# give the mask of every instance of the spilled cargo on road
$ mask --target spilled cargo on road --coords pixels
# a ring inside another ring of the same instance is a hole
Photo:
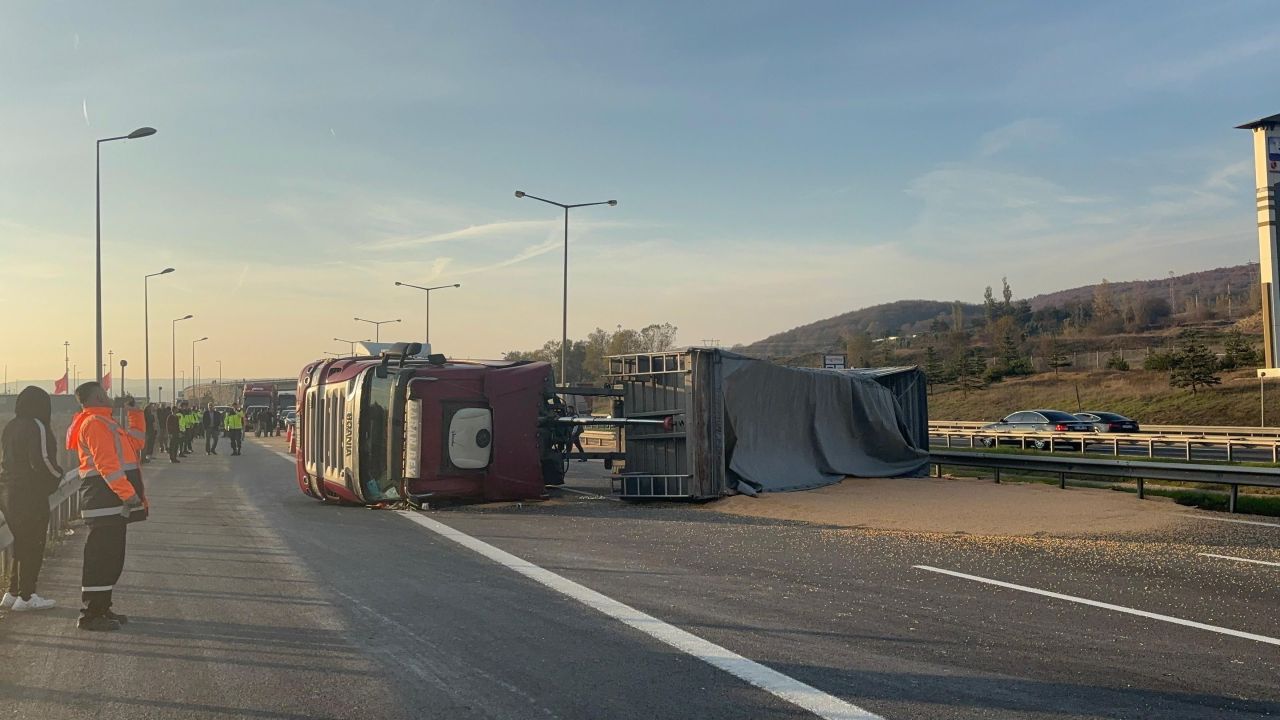
[[[805,489],[835,482],[845,476],[887,477],[922,473],[929,455],[923,375],[915,367],[859,371],[830,371],[787,368],[711,348],[610,357],[609,385],[597,388],[557,387],[548,363],[519,361],[459,361],[422,351],[421,345],[400,343],[363,356],[312,362],[299,374],[297,430],[292,439],[298,486],[306,494],[324,501],[369,505],[534,499],[546,496],[548,486],[561,485],[571,457],[598,458],[615,467],[615,493],[626,498],[706,499],[731,494]],[[618,425],[621,441],[619,451],[571,454],[574,425]],[[615,411],[611,417],[576,417],[563,395],[574,391],[615,398]]]

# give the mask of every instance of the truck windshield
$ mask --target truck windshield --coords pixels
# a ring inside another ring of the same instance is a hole
[[[395,376],[380,379],[373,370],[366,373],[360,412],[359,466],[365,501],[396,500],[400,498],[393,473],[395,444],[390,430],[397,382]]]

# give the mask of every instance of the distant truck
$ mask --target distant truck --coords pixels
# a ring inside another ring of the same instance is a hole
[[[441,500],[511,500],[545,496],[545,486],[564,482],[563,450],[573,428],[557,422],[560,415],[551,365],[543,362],[446,360],[444,356],[413,357],[421,348],[407,343],[378,357],[357,357],[313,362],[302,369],[298,385],[300,404],[294,440],[297,481],[302,492],[319,500],[369,505],[407,500],[417,503]]]
[[[273,384],[257,383],[249,383],[244,386],[242,397],[242,408],[244,413],[246,430],[256,430],[257,415],[264,408],[270,410],[275,415],[278,411],[278,394],[277,389]]]

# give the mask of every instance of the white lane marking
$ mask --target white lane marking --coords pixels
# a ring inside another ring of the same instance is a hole
[[[1132,608],[1015,584],[924,565],[914,565],[915,568],[1015,590],[1097,607],[1123,613],[1195,628],[1270,644],[1280,646],[1280,639],[1197,622]]]
[[[1226,518],[1215,517],[1203,515],[1180,513],[1180,516],[1200,519],[1241,524],[1255,525],[1271,527],[1280,527],[1280,523],[1274,523]]]
[[[826,720],[884,720],[876,715],[649,615],[430,518],[412,511],[394,511],[402,516],[452,541],[631,627],[653,638],[733,675],[783,700],[798,706]]]
[[[1229,560],[1241,562],[1258,564],[1276,567],[1280,567],[1280,562],[1272,562],[1231,556],[1208,553],[1197,553],[1201,556]]]

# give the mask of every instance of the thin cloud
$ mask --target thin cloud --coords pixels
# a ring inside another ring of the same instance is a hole
[[[985,133],[979,141],[979,155],[985,158],[993,156],[1013,147],[1025,145],[1041,145],[1057,140],[1061,133],[1061,127],[1053,121],[1035,118],[1024,118]]]
[[[545,230],[557,225],[556,221],[544,220],[525,220],[523,221],[505,221],[472,226],[454,231],[426,236],[393,238],[376,243],[371,247],[381,250],[419,246],[465,239],[475,239],[518,234],[523,235],[535,230]]]
[[[515,265],[559,249],[563,241],[559,239],[551,239],[537,245],[527,247],[513,257],[491,264],[461,271],[456,275],[468,275],[495,270]]]
[[[91,127],[90,123],[87,108],[87,99],[82,99],[82,112],[86,127]]]

